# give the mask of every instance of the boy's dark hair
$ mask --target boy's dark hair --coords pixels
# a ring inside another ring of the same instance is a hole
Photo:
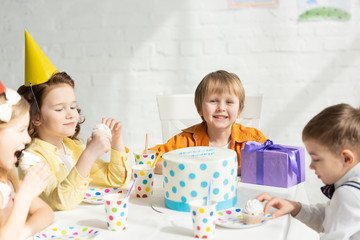
[[[347,104],[339,104],[332,106],[326,108],[310,120],[304,128],[302,134],[302,140],[305,141],[311,139],[316,141],[320,144],[327,147],[332,154],[339,154],[345,147],[353,150],[360,156],[360,108],[354,108]]]

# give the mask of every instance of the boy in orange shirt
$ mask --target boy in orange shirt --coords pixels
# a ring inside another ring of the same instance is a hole
[[[246,141],[253,141],[264,142],[267,140],[261,131],[254,128],[246,127],[235,122],[244,108],[245,92],[241,81],[237,75],[223,70],[208,73],[202,80],[195,91],[195,103],[197,110],[203,121],[203,122],[182,130],[182,132],[169,139],[167,143],[158,145],[150,149],[165,153],[176,149],[188,147],[201,146],[221,147],[231,149],[236,151],[238,160],[238,175],[240,175],[241,159],[241,150],[244,146]],[[161,161],[156,164],[156,173],[161,173]]]

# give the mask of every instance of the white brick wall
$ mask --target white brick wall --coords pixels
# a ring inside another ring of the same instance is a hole
[[[104,116],[111,116],[123,121],[126,144],[132,148],[143,147],[145,132],[149,133],[151,146],[161,142],[161,133],[155,95],[169,93],[192,93],[203,76],[211,71],[223,69],[236,73],[242,80],[248,95],[263,94],[265,98],[261,130],[276,143],[301,145],[301,129],[311,117],[329,105],[345,102],[359,107],[360,99],[360,31],[359,24],[360,3],[353,0],[352,19],[347,22],[297,22],[297,1],[281,0],[278,8],[254,8],[230,9],[226,0],[191,0],[185,1],[163,0],[136,0],[80,1],[2,0],[0,11],[0,76],[5,85],[16,89],[23,81],[24,63],[24,28],[29,32],[58,70],[67,72],[76,80],[76,96],[86,118],[81,135],[85,141],[94,125]],[[307,184],[312,202],[319,201],[320,195],[317,189],[321,184],[309,170]]]

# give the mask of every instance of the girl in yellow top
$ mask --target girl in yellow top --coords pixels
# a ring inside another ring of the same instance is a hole
[[[0,81],[0,179],[0,239],[24,239],[31,236],[45,228],[53,222],[54,215],[52,209],[38,197],[45,187],[47,183],[48,173],[47,167],[44,163],[40,163],[34,166],[28,171],[23,180],[19,182],[13,165],[18,161],[14,152],[21,151],[30,140],[27,130],[29,123],[29,105],[26,100],[22,98],[13,90],[4,88]]]
[[[79,112],[74,92],[74,82],[66,72],[55,73],[47,82],[30,87],[22,86],[17,91],[31,104],[31,112],[29,132],[32,139],[31,143],[26,149],[27,155],[32,154],[40,157],[46,161],[49,166],[51,171],[48,185],[40,196],[55,210],[69,210],[73,208],[82,201],[90,182],[101,185],[112,187],[121,187],[127,184],[131,176],[128,158],[129,156],[129,151],[124,145],[122,135],[122,124],[114,119],[108,118],[103,118],[102,123],[108,126],[111,131],[112,137],[108,134],[104,133],[99,133],[92,136],[88,139],[86,146],[76,139],[80,129]],[[109,163],[103,161],[97,158],[111,150],[111,159]],[[20,161],[20,166],[22,162],[27,160],[24,154]],[[21,169],[19,174],[22,175]]]

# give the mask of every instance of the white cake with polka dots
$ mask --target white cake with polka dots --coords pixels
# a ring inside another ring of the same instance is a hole
[[[208,196],[209,181],[213,179],[213,185],[211,193],[211,200],[217,201],[217,210],[229,208],[234,206],[237,200],[237,161],[236,152],[230,149],[209,147],[191,147],[174,150],[163,155],[163,168],[162,168],[164,180],[163,184],[165,196],[165,206],[170,209],[187,212],[190,211],[189,202],[196,199],[204,199]]]

